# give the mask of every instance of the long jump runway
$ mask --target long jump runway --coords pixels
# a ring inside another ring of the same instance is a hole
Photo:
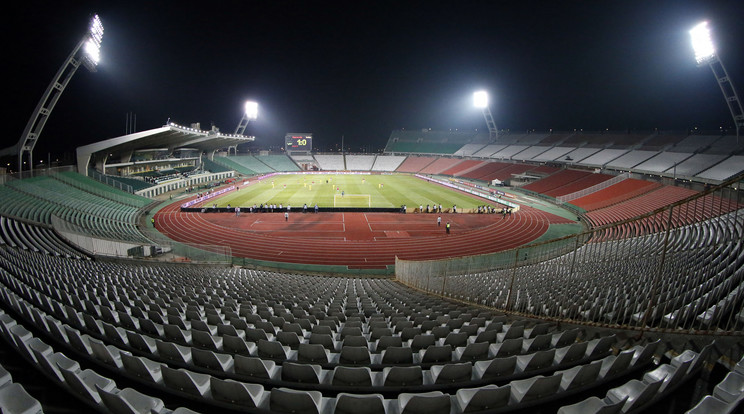
[[[395,257],[411,260],[429,260],[497,252],[513,248],[531,242],[545,233],[551,223],[570,223],[567,219],[529,207],[522,207],[520,211],[504,218],[499,214],[441,214],[443,224],[437,225],[437,214],[363,213],[313,213],[291,212],[285,221],[284,213],[241,213],[240,217],[232,213],[188,213],[180,211],[181,201],[162,208],[155,216],[155,227],[174,241],[191,244],[230,246],[233,257],[243,257],[266,261],[323,265],[340,265],[355,268],[379,269],[395,263]],[[445,224],[451,222],[451,233],[446,235]]]

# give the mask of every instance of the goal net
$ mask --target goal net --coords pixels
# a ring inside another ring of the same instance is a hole
[[[334,194],[334,207],[371,207],[371,198],[369,194],[347,194],[343,195],[339,194]]]

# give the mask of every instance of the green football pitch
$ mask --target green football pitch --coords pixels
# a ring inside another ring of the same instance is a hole
[[[295,207],[307,204],[308,208],[317,205],[321,207],[366,207],[397,208],[405,204],[410,211],[422,205],[442,205],[442,209],[450,209],[454,204],[460,209],[470,209],[487,203],[486,201],[409,175],[366,175],[344,174],[279,174],[259,180],[250,180],[249,186],[238,181],[239,191],[232,192],[210,203],[217,203],[217,207],[236,206],[245,207],[264,204],[289,205]]]

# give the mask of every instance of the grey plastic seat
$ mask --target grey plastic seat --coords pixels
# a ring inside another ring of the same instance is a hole
[[[12,376],[5,368],[0,365],[0,387],[2,387],[7,384],[12,382]]]
[[[42,412],[42,407],[39,401],[37,400],[28,393],[20,383],[12,383],[0,388],[0,410],[4,413],[38,414]]]
[[[469,344],[463,347],[457,347],[455,350],[454,359],[460,361],[476,361],[485,359],[489,357],[490,347],[492,345],[487,342],[478,342]]]
[[[270,409],[272,412],[285,413],[301,413],[319,414],[323,412],[322,405],[322,394],[318,391],[302,391],[285,388],[275,388],[271,390],[270,399]]]
[[[503,322],[501,321],[492,321],[486,325],[485,328],[486,331],[490,331],[492,330],[497,332],[498,333],[502,332],[503,328]]]
[[[497,337],[498,331],[494,330],[485,330],[478,333],[472,342],[475,343],[483,342],[494,343],[499,339]]]
[[[363,336],[363,331],[362,333],[361,327],[348,326],[344,326],[339,332],[339,339],[343,340],[344,339],[348,336]]]
[[[512,339],[507,339],[490,345],[490,355],[494,357],[505,357],[514,355],[518,355],[522,352],[523,342],[523,338],[514,338]]]
[[[225,335],[223,338],[223,347],[224,351],[233,354],[237,354],[247,356],[255,356],[257,353],[257,347],[255,343],[251,342],[247,342],[242,338],[238,336],[229,335]]]
[[[460,332],[454,333],[449,333],[443,340],[442,345],[450,345],[454,348],[467,345],[469,334],[465,332]]]
[[[382,395],[378,394],[360,394],[338,393],[335,399],[335,403],[334,414],[386,414],[385,401]]]
[[[592,396],[584,400],[574,404],[560,407],[557,413],[560,414],[615,414],[620,413],[626,399],[615,403],[610,402],[606,399],[601,399],[595,396]]]
[[[420,334],[415,336],[410,341],[409,345],[413,350],[417,351],[421,349],[425,349],[430,346],[435,345],[436,341],[436,337],[434,335],[426,334]]]
[[[337,344],[330,333],[322,333],[312,332],[308,340],[308,344],[318,344],[323,345],[323,347],[330,351],[335,351]],[[327,331],[331,332],[329,327]]]
[[[493,410],[506,406],[510,401],[511,387],[509,384],[501,387],[491,384],[477,388],[465,388],[457,390],[456,395],[456,401],[461,412],[475,412]]]
[[[384,364],[409,364],[413,363],[413,349],[409,347],[396,347],[392,346],[385,349],[382,353],[381,362]]]
[[[150,337],[131,331],[127,331],[127,336],[130,346],[138,350],[142,351],[146,353],[153,354],[157,352],[156,340]]]
[[[156,345],[159,357],[169,360],[182,364],[191,364],[192,361],[191,348],[171,342],[156,340]]]
[[[422,363],[432,363],[447,362],[452,361],[453,353],[451,345],[435,346],[429,346],[424,350],[419,350],[420,359]]]
[[[192,348],[191,352],[194,365],[216,371],[224,372],[228,372],[232,369],[234,362],[232,355],[220,353],[216,353],[210,350],[197,348]]]
[[[623,406],[622,411],[627,412],[641,408],[652,399],[655,397],[664,380],[659,380],[649,383],[639,381],[634,379],[619,387],[611,389],[607,392],[607,399],[614,403],[619,402],[626,398],[628,399]]]
[[[298,347],[297,360],[302,362],[325,363],[329,362],[329,358],[330,352],[321,344],[300,343]]]
[[[697,404],[685,413],[688,414],[731,414],[736,413],[742,401],[741,397],[734,402],[728,403],[708,394]]]
[[[60,382],[64,382],[64,377],[60,371],[60,367],[66,369],[77,372],[80,371],[80,367],[79,363],[67,357],[61,353],[45,354],[32,348],[33,353],[39,366],[48,374],[54,377]]]
[[[141,393],[131,388],[126,388],[117,392],[115,391],[108,391],[97,388],[100,397],[104,405],[111,413],[116,414],[149,413],[158,413],[164,410],[164,404],[162,400]]]
[[[491,360],[477,361],[474,364],[475,377],[481,379],[492,379],[511,375],[515,373],[517,362],[517,356],[510,356],[512,357],[500,358],[496,358]]]
[[[401,336],[382,336],[376,341],[375,352],[379,353],[389,347],[403,347],[403,342]]]
[[[546,377],[539,375],[523,380],[517,380],[511,381],[511,393],[510,404],[517,404],[537,400],[555,395],[558,392],[562,377],[561,373]]]
[[[385,327],[378,327],[371,329],[370,334],[370,340],[373,341],[379,340],[381,338],[385,336],[393,336],[393,331],[385,325]]]
[[[526,355],[517,355],[517,368],[519,372],[528,372],[543,369],[551,366],[555,356],[555,349],[551,349],[546,351],[538,351],[532,354]]]
[[[282,331],[276,332],[276,341],[280,343],[285,346],[289,347],[291,349],[297,349],[302,342],[301,337],[295,332]]]
[[[119,349],[112,345],[107,345],[96,339],[91,338],[89,341],[93,356],[98,360],[102,362],[117,368],[121,368],[123,367],[119,353]]]
[[[615,356],[611,355],[606,357],[602,360],[602,367],[600,371],[600,378],[604,379],[613,377],[629,368],[634,352],[633,350],[626,350]]]
[[[282,366],[281,375],[281,379],[285,381],[301,383],[320,384],[322,368],[319,365],[289,362],[285,362]]]
[[[118,344],[128,345],[128,340],[126,334],[126,330],[120,327],[115,326],[107,322],[100,322],[107,339],[108,340]]]
[[[116,384],[110,379],[102,376],[90,369],[78,372],[64,368],[58,365],[60,371],[69,387],[82,397],[98,405],[102,403],[97,388],[110,392],[114,389]]]
[[[539,335],[543,335],[547,334],[550,327],[550,323],[537,323],[533,328],[529,328],[524,330],[524,337],[527,339],[531,339],[536,337]]]
[[[596,361],[589,364],[581,365],[576,366],[567,370],[557,371],[557,373],[562,373],[562,380],[560,386],[560,391],[567,391],[576,388],[580,388],[588,385],[594,382],[599,378],[599,374],[602,364],[600,361]]]
[[[215,400],[227,402],[247,407],[258,407],[265,393],[263,386],[259,384],[243,383],[228,379],[224,380],[218,378],[210,377],[210,385],[212,396]]]
[[[159,384],[162,383],[162,379],[161,364],[143,357],[137,357],[125,352],[120,352],[120,354],[125,371],[130,374],[147,381]]]
[[[163,327],[165,337],[168,341],[172,341],[182,345],[192,345],[192,331],[182,328],[177,325],[169,324],[164,324]]]
[[[354,367],[336,366],[333,370],[331,384],[337,386],[371,387],[373,384],[371,368],[367,367]]]
[[[408,366],[406,367],[398,366],[386,367],[383,370],[383,385],[397,387],[406,386],[423,385],[423,372],[421,366]]]
[[[724,379],[714,387],[713,397],[714,396],[727,403],[731,403],[739,399],[741,399],[744,394],[744,376],[736,372],[733,371],[728,373]],[[684,369],[681,365],[678,370]]]
[[[370,353],[368,347],[364,346],[343,346],[339,354],[339,364],[360,365],[369,365],[371,361]]]
[[[276,359],[283,360],[287,359],[290,349],[289,347],[283,345],[279,342],[274,341],[270,341],[262,339],[258,341],[257,350],[257,354],[259,357]]]
[[[659,393],[663,393],[668,389],[674,389],[678,385],[685,380],[685,376],[687,376],[689,367],[692,363],[692,361],[687,361],[676,367],[669,364],[662,364],[652,371],[644,373],[643,381],[650,383],[659,380],[663,381],[661,386],[659,389]]]
[[[439,391],[433,391],[422,393],[401,393],[398,397],[398,402],[401,414],[449,414],[451,406],[451,401],[450,396]]]
[[[430,369],[430,373],[435,384],[446,384],[470,381],[472,377],[473,369],[473,365],[470,363],[450,363],[452,364],[438,365],[433,365]]]
[[[174,369],[162,364],[161,369],[164,383],[168,388],[189,394],[201,397],[205,396],[209,390],[211,376],[195,372],[182,369]]]
[[[693,361],[688,369],[688,373],[694,373],[698,371],[709,357],[712,351],[715,342],[712,342],[707,345],[703,347],[699,353],[693,351],[688,349],[683,352],[679,355],[675,357],[671,360],[671,365],[677,366],[683,363],[684,361],[689,359]]]
[[[270,360],[265,360],[258,357],[248,357],[240,355],[234,355],[234,369],[237,374],[245,375],[251,377],[263,379],[274,379],[278,374],[278,369],[275,362]]]
[[[524,325],[518,325],[512,324],[508,326],[507,330],[502,332],[498,333],[497,337],[499,342],[503,342],[506,339],[510,339],[523,338],[524,334]]]
[[[575,342],[571,344],[556,349],[555,357],[554,361],[555,365],[567,364],[576,362],[584,358],[587,349],[588,343],[586,342]]]
[[[71,346],[80,352],[90,354],[91,350],[89,342],[89,337],[86,335],[82,336],[79,331],[68,326],[64,326],[65,335],[66,335]]]
[[[207,349],[215,351],[219,351],[223,349],[223,337],[219,336],[213,336],[210,332],[198,330],[192,330],[192,343],[195,348]]]
[[[531,353],[539,351],[545,350],[551,347],[551,342],[552,336],[548,334],[541,334],[528,339],[524,339],[522,347],[522,353]]]
[[[660,339],[649,343],[644,346],[638,345],[632,348],[634,350],[634,354],[631,363],[631,367],[639,367],[646,364],[650,363],[652,360],[656,351],[661,343]]]
[[[612,344],[616,341],[616,337],[613,333],[613,335],[603,337],[595,339],[588,341],[587,353],[586,356],[590,358],[594,358],[601,357],[610,352]]]
[[[552,334],[551,344],[553,347],[558,348],[574,344],[578,340],[579,328],[575,328]]]
[[[341,342],[341,347],[347,346],[356,347],[358,346],[369,347],[369,344],[367,340],[364,336],[349,335],[344,338]]]
[[[439,326],[441,325],[434,326],[430,328],[425,328],[422,324],[421,328],[423,333],[430,330],[432,335],[437,339],[443,338],[452,333],[452,329],[446,325]],[[437,321],[429,321],[435,323]]]
[[[245,339],[252,342],[257,343],[261,340],[267,340],[273,339],[274,335],[273,334],[268,334],[265,330],[261,329],[247,328],[249,329],[245,329]]]

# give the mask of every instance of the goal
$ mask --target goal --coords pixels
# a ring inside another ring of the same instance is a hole
[[[334,194],[334,207],[364,207],[371,208],[371,198],[369,194],[347,194],[343,195],[339,194]]]

